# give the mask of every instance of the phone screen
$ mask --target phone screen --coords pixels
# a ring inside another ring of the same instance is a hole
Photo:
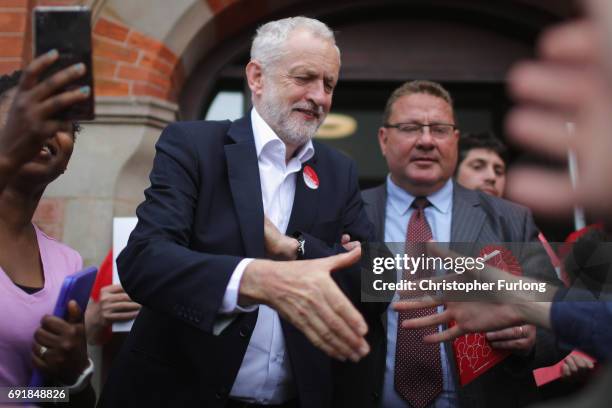
[[[87,70],[84,76],[66,86],[61,92],[86,86],[90,86],[91,91],[88,99],[71,106],[57,115],[57,119],[70,120],[94,120],[94,114],[93,75],[92,71],[91,18],[90,10],[84,7],[36,7],[33,14],[34,42],[34,52],[37,57],[55,48],[59,53],[59,58],[44,74],[42,79],[46,78],[63,69],[77,63],[81,62],[85,64]]]

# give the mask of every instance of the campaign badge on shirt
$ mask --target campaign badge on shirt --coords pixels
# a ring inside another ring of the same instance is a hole
[[[307,186],[312,189],[317,189],[319,186],[319,180],[317,175],[313,168],[308,165],[306,165],[303,170],[303,175],[304,181]]]

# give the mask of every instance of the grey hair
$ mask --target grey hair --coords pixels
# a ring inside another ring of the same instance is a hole
[[[324,23],[318,20],[301,16],[297,17],[291,17],[269,22],[259,27],[253,40],[250,53],[251,60],[257,60],[262,66],[264,70],[272,65],[280,59],[287,50],[284,49],[284,43],[292,32],[297,29],[304,29],[313,35],[334,44],[340,56],[340,51],[335,42],[335,37],[333,31]]]

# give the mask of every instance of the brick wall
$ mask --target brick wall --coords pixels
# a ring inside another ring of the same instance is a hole
[[[24,38],[27,26],[28,6],[28,0],[0,0],[0,74],[8,73],[20,68],[22,59],[24,55]]]
[[[94,49],[94,72],[96,80],[96,96],[150,96],[175,102],[181,85],[184,79],[184,71],[177,56],[162,43],[118,22],[102,17],[95,24],[93,37]]]
[[[179,89],[184,79],[184,71],[177,56],[162,43],[135,30],[121,23],[102,17],[95,22],[93,32],[93,53],[95,84],[95,92],[97,96],[129,97],[134,96],[149,96],[169,101],[176,101]],[[19,69],[31,59],[31,9],[37,5],[67,5],[82,4],[83,0],[0,0],[0,75]],[[43,198],[34,216],[34,222],[49,235],[61,240],[63,239],[65,213],[67,198]]]
[[[93,33],[95,87],[96,96],[150,96],[175,102],[181,85],[184,79],[184,71],[177,56],[162,43],[122,24],[103,17],[95,22]],[[19,68],[30,59],[31,50],[30,43],[30,11],[34,5],[67,5],[83,3],[78,0],[0,0],[0,74],[8,73]]]

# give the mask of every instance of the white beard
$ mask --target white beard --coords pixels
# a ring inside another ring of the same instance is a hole
[[[272,87],[268,92],[264,92],[258,107],[258,112],[262,117],[270,126],[281,140],[289,145],[296,146],[302,146],[314,137],[315,134],[325,117],[323,108],[307,102],[300,102],[290,107],[284,106],[279,106],[279,97],[276,87]],[[292,115],[295,108],[311,110],[318,113],[318,118],[311,121],[304,121],[299,119]]]

